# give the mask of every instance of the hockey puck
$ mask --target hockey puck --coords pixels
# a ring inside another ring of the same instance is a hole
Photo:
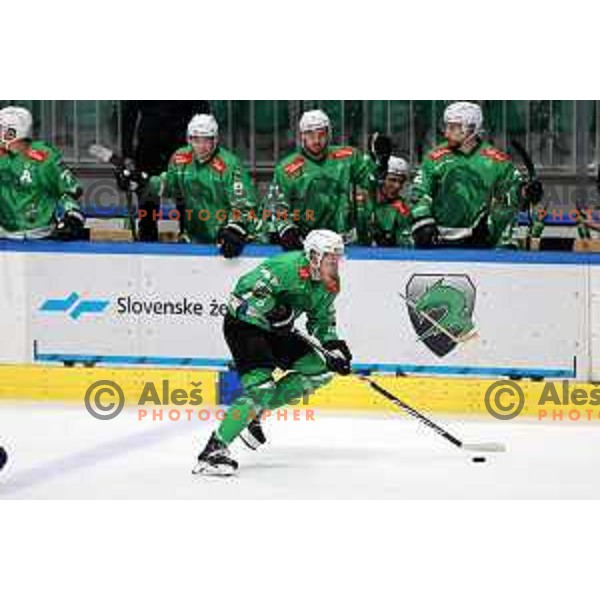
[[[486,462],[486,458],[482,456],[477,456],[472,458],[472,461],[477,463],[481,463]]]
[[[8,459],[8,456],[4,448],[0,446],[0,471],[4,467]]]

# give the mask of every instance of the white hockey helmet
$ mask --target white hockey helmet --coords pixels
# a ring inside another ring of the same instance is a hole
[[[304,133],[321,129],[326,129],[330,130],[330,120],[326,113],[319,109],[304,112],[299,123],[299,130],[301,134]]]
[[[15,106],[9,106],[0,110],[0,139],[4,142],[15,141],[30,138],[32,134],[32,127],[33,121],[31,113],[26,108]]]
[[[394,175],[403,176],[408,177],[409,173],[409,167],[407,161],[400,157],[396,156],[390,156],[387,166],[387,174]]]
[[[304,241],[304,251],[306,256],[310,261],[312,258],[312,254],[316,253],[318,260],[318,264],[320,264],[324,254],[330,253],[342,257],[344,254],[344,241],[340,235],[330,230],[322,229],[318,229],[309,232]]]
[[[462,125],[463,132],[468,135],[476,135],[482,132],[483,117],[480,105],[469,102],[456,102],[451,104],[445,109],[444,116],[444,123],[458,123]]]
[[[219,129],[217,121],[213,115],[205,114],[196,114],[189,123],[187,129],[187,138],[189,139],[193,137],[212,137],[217,138]]]

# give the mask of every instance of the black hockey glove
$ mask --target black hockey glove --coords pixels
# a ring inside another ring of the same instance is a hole
[[[412,234],[415,246],[418,248],[431,248],[435,246],[437,242],[439,234],[438,228],[435,222],[432,218],[424,218],[426,219],[416,220],[412,227]]]
[[[149,185],[137,190],[139,211],[138,214],[139,218],[138,223],[138,240],[142,242],[146,242],[150,243],[158,241],[158,220],[157,216],[160,212],[161,202],[160,196],[152,192]],[[128,210],[135,210],[133,206],[128,206]]]
[[[345,341],[341,340],[332,340],[327,342],[323,343],[323,348],[327,350],[326,357],[326,361],[328,369],[344,376],[351,374],[351,367],[352,355]]]
[[[57,220],[54,232],[54,237],[59,240],[65,241],[80,240],[85,239],[85,216],[80,210],[74,209],[68,209],[61,218]]]
[[[379,247],[394,247],[396,244],[393,236],[391,232],[387,231],[378,231],[374,233],[374,238],[375,244]]]
[[[392,153],[392,142],[390,137],[375,131],[368,139],[368,145],[369,153],[377,166],[377,171],[376,176],[380,184],[382,183],[386,176],[387,172],[389,159]]]
[[[544,190],[541,181],[537,179],[533,179],[523,184],[522,185],[520,190],[521,202],[521,209],[525,210],[530,206],[535,206],[541,202],[544,196]]]
[[[226,259],[235,258],[241,254],[247,241],[247,236],[245,230],[239,225],[232,223],[220,229],[217,239],[217,243],[220,245],[221,253]]]
[[[295,250],[299,250],[303,249],[303,244],[302,237],[298,228],[292,226],[285,229],[283,233],[279,235],[279,240],[280,244],[284,250],[288,251]]]
[[[478,221],[477,225],[473,228],[471,237],[470,237],[465,245],[466,247],[475,248],[484,248],[491,247],[490,234],[488,223],[488,215],[486,211]]]
[[[392,153],[392,140],[387,136],[378,132],[375,132],[369,137],[368,144],[369,151],[373,159],[380,165],[386,165]]]
[[[122,165],[115,166],[115,176],[118,187],[122,190],[128,192],[141,192],[149,180],[149,176],[146,172],[136,169],[132,159],[125,159]]]

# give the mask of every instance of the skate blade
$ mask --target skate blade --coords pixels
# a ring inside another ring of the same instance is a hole
[[[228,477],[234,475],[236,471],[233,467],[226,465],[211,465],[207,463],[202,462],[198,462],[192,469],[192,474],[195,475],[211,476],[222,477]]]

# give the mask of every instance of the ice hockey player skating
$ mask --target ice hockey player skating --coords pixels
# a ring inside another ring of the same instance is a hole
[[[224,334],[242,381],[243,395],[237,399],[200,454],[192,473],[232,475],[239,465],[230,456],[228,446],[239,436],[251,448],[256,449],[266,441],[261,425],[261,411],[276,409],[319,388],[332,380],[332,371],[344,375],[350,374],[352,356],[347,344],[337,336],[334,301],[340,290],[339,262],[345,250],[341,236],[329,230],[314,230],[306,236],[303,250],[288,252],[268,259],[238,280],[228,301],[228,312],[224,320]],[[303,314],[307,315],[307,333],[315,336],[329,353],[326,360],[293,331],[294,320]],[[289,372],[275,382],[273,375],[276,367]]]

